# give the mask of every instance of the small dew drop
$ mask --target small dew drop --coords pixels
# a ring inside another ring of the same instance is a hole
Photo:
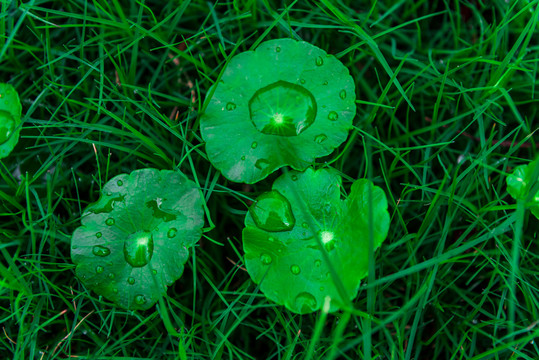
[[[276,239],[270,236],[268,239],[269,242],[274,242],[275,240]]]
[[[303,84],[305,84],[306,80],[304,79],[300,79],[300,83]]]
[[[327,136],[324,134],[319,134],[321,135],[317,135],[314,140],[318,144],[320,144],[326,141],[327,140]]]
[[[294,175],[291,176],[292,181],[297,181],[298,180],[298,176],[294,174]]]
[[[115,278],[115,274],[113,273],[109,273],[108,276],[109,280],[110,278],[111,280]]]
[[[146,303],[146,299],[144,295],[136,295],[135,298],[135,303],[139,305],[141,305],[145,303]]]
[[[112,196],[112,192],[108,192],[107,191],[106,196]]]
[[[111,226],[115,224],[115,220],[113,218],[109,218],[105,221],[106,225]]]
[[[257,142],[253,142],[251,145],[252,150],[253,149],[257,148],[258,145]]]
[[[231,102],[229,102],[228,104],[227,102],[226,108],[228,111],[232,111],[236,109],[236,104]]]
[[[157,270],[153,269],[152,272],[154,275],[157,275],[158,271],[157,273]]]
[[[314,263],[316,267],[320,267],[322,263],[321,260],[318,259],[314,261],[316,262]]]
[[[303,229],[304,228],[308,228],[309,227],[308,223],[304,222],[302,224]]]
[[[275,50],[277,51],[275,52],[281,52],[281,47],[279,46],[278,47],[277,46]]]
[[[241,160],[244,161],[246,160],[246,156],[244,155],[245,156],[241,156]]]
[[[132,285],[135,284],[135,279],[133,277],[129,277],[127,280],[128,284]]]
[[[101,273],[104,271],[104,267],[99,265],[95,268],[96,273],[100,274]]]
[[[344,90],[341,90],[339,94],[340,98],[344,100],[345,99],[347,95],[346,90],[342,89]]]
[[[170,228],[167,233],[167,237],[170,238],[171,238],[175,237],[177,233],[177,229],[173,227],[174,228]]]
[[[261,260],[262,264],[267,265],[271,264],[272,260],[271,256],[267,254],[262,254],[260,258],[260,262]]]
[[[296,275],[300,274],[301,270],[299,266],[297,265],[292,265],[290,268],[291,272],[295,275]]]
[[[97,232],[96,235],[97,238],[101,238],[102,237],[102,233],[101,232]]]
[[[109,255],[110,253],[110,249],[104,246],[98,245],[97,245],[92,248],[92,253],[96,256],[101,257],[105,257]]]
[[[118,186],[123,186],[123,181],[122,180],[118,180],[117,183]]]
[[[322,290],[322,293],[325,289],[323,286],[319,288],[321,292]]]
[[[332,121],[336,121],[338,119],[338,115],[337,112],[333,111],[331,111],[328,115],[328,119]]]
[[[323,64],[323,60],[321,56],[318,56],[315,61],[317,67],[318,66],[322,66]]]
[[[118,289],[116,288],[114,288],[113,291],[114,293],[118,293]]]
[[[330,82],[326,81],[321,85],[328,85],[328,83]]]

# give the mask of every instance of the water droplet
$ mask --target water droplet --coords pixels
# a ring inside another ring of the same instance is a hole
[[[319,290],[323,292],[325,289],[322,285],[319,289],[321,289]]]
[[[124,246],[123,250],[125,259],[131,266],[136,267],[142,267],[146,265],[151,259],[153,254],[154,245],[152,233],[144,231],[138,231],[128,236],[128,237],[124,242]]]
[[[322,263],[320,259],[316,259],[314,263],[316,267],[320,267]]]
[[[251,145],[252,150],[253,149],[257,148],[258,145],[257,142],[253,142]]]
[[[96,235],[97,238],[101,238],[102,237],[102,233],[101,232],[97,232]]]
[[[109,218],[105,221],[106,225],[111,226],[115,224],[115,220],[113,218]]]
[[[309,228],[309,226],[307,222],[303,222],[302,225],[303,228]]]
[[[229,102],[228,104],[227,102],[226,108],[228,111],[232,111],[236,109],[236,104],[231,102]]]
[[[291,180],[293,181],[297,181],[298,180],[298,176],[294,174],[292,175],[291,176]]]
[[[98,245],[97,245],[93,247],[92,252],[95,256],[104,257],[108,256],[110,253],[110,249],[104,246]]]
[[[321,135],[317,135],[314,140],[315,140],[316,143],[320,144],[327,140],[327,136],[324,134],[319,134]]]
[[[338,119],[338,115],[337,112],[333,111],[331,111],[328,115],[328,119],[332,121],[336,121]]]
[[[127,282],[129,283],[127,284],[134,285],[135,283],[135,279],[132,277],[128,277]]]
[[[14,132],[16,128],[15,118],[8,112],[0,109],[0,145],[8,141]]]
[[[301,84],[305,84],[306,80],[305,82],[305,79],[300,79],[300,82]]]
[[[315,98],[309,90],[302,86],[285,81],[280,80],[257,91],[249,101],[249,113],[251,122],[259,132],[269,135],[276,135],[286,137],[297,136],[304,131],[314,123],[317,111],[317,106]]]
[[[318,66],[322,66],[323,64],[323,60],[321,56],[318,56],[315,61],[315,64]]]
[[[110,278],[111,280],[115,278],[115,274],[113,273],[109,273],[108,276],[109,280]]]
[[[135,303],[139,305],[144,305],[142,304],[146,303],[146,299],[144,295],[136,295],[135,298]]]
[[[99,265],[95,268],[96,273],[100,274],[101,273],[104,271],[104,267]]]
[[[344,100],[345,99],[347,95],[346,90],[342,89],[344,90],[341,90],[339,94],[340,98]]]
[[[303,314],[312,312],[316,310],[317,308],[317,302],[315,297],[311,294],[307,292],[301,292],[296,296],[295,300],[295,304],[296,308],[299,312]]]
[[[255,163],[255,167],[261,170],[263,170],[269,166],[270,162],[266,159],[258,159]]]
[[[118,293],[118,289],[116,288],[114,288],[113,291],[114,293]]]
[[[118,186],[122,186],[123,185],[123,181],[122,180],[118,180],[117,183]]]
[[[249,210],[250,213],[255,223],[260,229],[272,232],[285,231],[291,230],[295,224],[295,218],[293,214],[290,202],[282,195],[276,191],[270,191],[259,196]]]
[[[297,265],[292,265],[290,268],[291,272],[295,275],[296,275],[300,274],[301,270],[299,266]]]
[[[324,81],[322,85],[328,85],[328,81],[325,81],[325,83]]]
[[[167,233],[167,237],[170,238],[171,238],[175,237],[177,233],[177,229],[173,227],[174,228],[170,228]]]
[[[271,256],[267,254],[262,254],[260,258],[260,260],[264,265],[268,265],[271,264],[272,260]]]
[[[241,160],[244,161],[246,160],[246,156],[244,154],[242,157],[241,155]]]
[[[324,244],[324,246],[327,252],[329,252],[335,248],[335,241],[333,240],[331,241],[330,241]]]
[[[270,236],[268,239],[269,242],[274,242],[275,240],[275,238]]]
[[[152,271],[153,275],[157,275],[158,271],[157,273],[157,270],[153,269]]]
[[[279,46],[277,46],[275,50],[277,51],[275,52],[281,52],[281,47]]]
[[[112,196],[112,191],[111,193],[110,191],[106,193],[106,196]]]

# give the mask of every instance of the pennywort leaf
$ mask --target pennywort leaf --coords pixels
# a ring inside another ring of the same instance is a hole
[[[369,211],[372,211],[374,249],[378,248],[387,236],[389,225],[388,203],[383,190],[364,178],[353,183],[350,194],[346,200],[341,199],[341,177],[333,170],[323,169],[315,171],[310,168],[303,172],[291,171],[276,179],[271,191],[260,195],[250,208],[245,220],[243,239],[246,267],[251,277],[268,299],[285,306],[292,311],[301,314],[315,311],[321,308],[327,295],[332,299],[330,311],[338,310],[343,303],[330,273],[330,265],[336,272],[350,300],[357,295],[360,282],[368,273],[369,222]],[[326,252],[328,256],[323,256],[322,252]],[[323,259],[329,259],[330,264]]]
[[[304,170],[318,157],[326,156],[346,140],[356,112],[354,82],[347,69],[337,58],[308,43],[289,39],[278,39],[261,43],[255,50],[241,53],[231,59],[219,83],[215,84],[215,90],[201,119],[201,132],[206,144],[206,151],[211,162],[226,177],[235,182],[255,183],[282,167],[288,165],[297,170]]]
[[[532,214],[539,219],[539,157],[527,165],[518,166],[514,169],[513,173],[506,178],[508,193],[516,200],[521,199],[526,201],[526,207],[529,208]]]
[[[20,130],[22,122],[21,118],[22,108],[18,94],[11,84],[1,84],[0,82],[0,159],[8,156],[18,142]]]
[[[203,224],[203,201],[199,190],[194,183],[181,173],[167,170],[142,169],[114,177],[103,187],[102,194],[98,201],[88,206],[82,217],[82,226],[76,229],[72,237],[71,254],[73,262],[77,265],[76,274],[86,287],[105,297],[126,309],[149,309],[166,292],[166,288],[177,280],[183,273],[184,265],[188,258],[190,249],[201,237]]]

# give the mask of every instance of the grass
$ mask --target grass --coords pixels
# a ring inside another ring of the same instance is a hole
[[[539,38],[539,0],[453,1],[271,1],[267,0],[201,1],[17,1],[1,0],[0,9],[0,80],[15,85],[23,102],[24,123],[19,144],[8,158],[0,160],[0,357],[18,359],[504,359],[539,359],[539,349],[534,340],[539,334],[538,220],[506,194],[506,174],[537,156]],[[358,112],[348,139],[337,151],[312,166],[332,166],[341,172],[347,188],[355,178],[368,177],[387,192],[392,226],[350,311],[296,315],[266,300],[243,268],[241,232],[249,201],[268,188],[281,171],[252,186],[229,182],[207,161],[198,126],[207,93],[232,55],[250,49],[265,40],[285,37],[305,40],[339,57],[356,80]],[[207,227],[182,276],[155,307],[145,312],[124,311],[84,288],[74,274],[70,256],[70,238],[86,205],[98,199],[101,186],[113,176],[146,167],[181,170],[201,186],[208,205]]]

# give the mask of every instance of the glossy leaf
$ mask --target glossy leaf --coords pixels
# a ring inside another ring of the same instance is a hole
[[[314,171],[310,168],[303,173],[291,171],[276,180],[271,191],[260,195],[250,208],[245,220],[243,235],[246,268],[254,282],[260,285],[261,291],[271,300],[297,313],[309,313],[321,308],[326,296],[332,298],[330,312],[342,307],[343,302],[330,271],[330,265],[334,269],[346,292],[346,296],[351,299],[357,295],[360,282],[368,273],[369,213],[372,209],[372,236],[374,248],[379,247],[387,235],[389,227],[389,217],[386,197],[382,189],[373,185],[369,180],[361,179],[353,183],[350,194],[346,200],[341,199],[341,178],[335,171],[323,169]],[[272,219],[271,226],[262,226],[258,220],[264,210],[268,213],[266,217]],[[283,223],[291,224],[284,230]],[[323,253],[327,253],[328,263]]]
[[[278,39],[261,43],[256,50],[241,53],[231,59],[214,92],[201,119],[201,132],[206,144],[206,151],[211,162],[226,177],[235,182],[255,183],[287,164],[297,170],[304,170],[317,158],[327,155],[346,140],[356,112],[354,83],[347,68],[335,57],[308,43],[289,39]]]
[[[533,215],[539,219],[539,190],[538,186],[539,180],[539,158],[538,158],[527,165],[522,165],[515,168],[512,174],[506,178],[508,192],[515,200],[520,199],[526,201],[526,207],[529,208]]]
[[[71,254],[73,262],[77,265],[76,274],[86,287],[105,297],[126,309],[148,309],[166,292],[166,288],[181,276],[189,254],[188,250],[201,238],[203,223],[203,202],[200,192],[194,183],[181,173],[167,170],[142,169],[114,177],[103,187],[100,199],[87,207],[82,217],[82,226],[76,229],[72,237]]]
[[[0,159],[8,156],[18,142],[22,122],[21,119],[22,108],[18,94],[11,84],[1,84],[0,82]]]

